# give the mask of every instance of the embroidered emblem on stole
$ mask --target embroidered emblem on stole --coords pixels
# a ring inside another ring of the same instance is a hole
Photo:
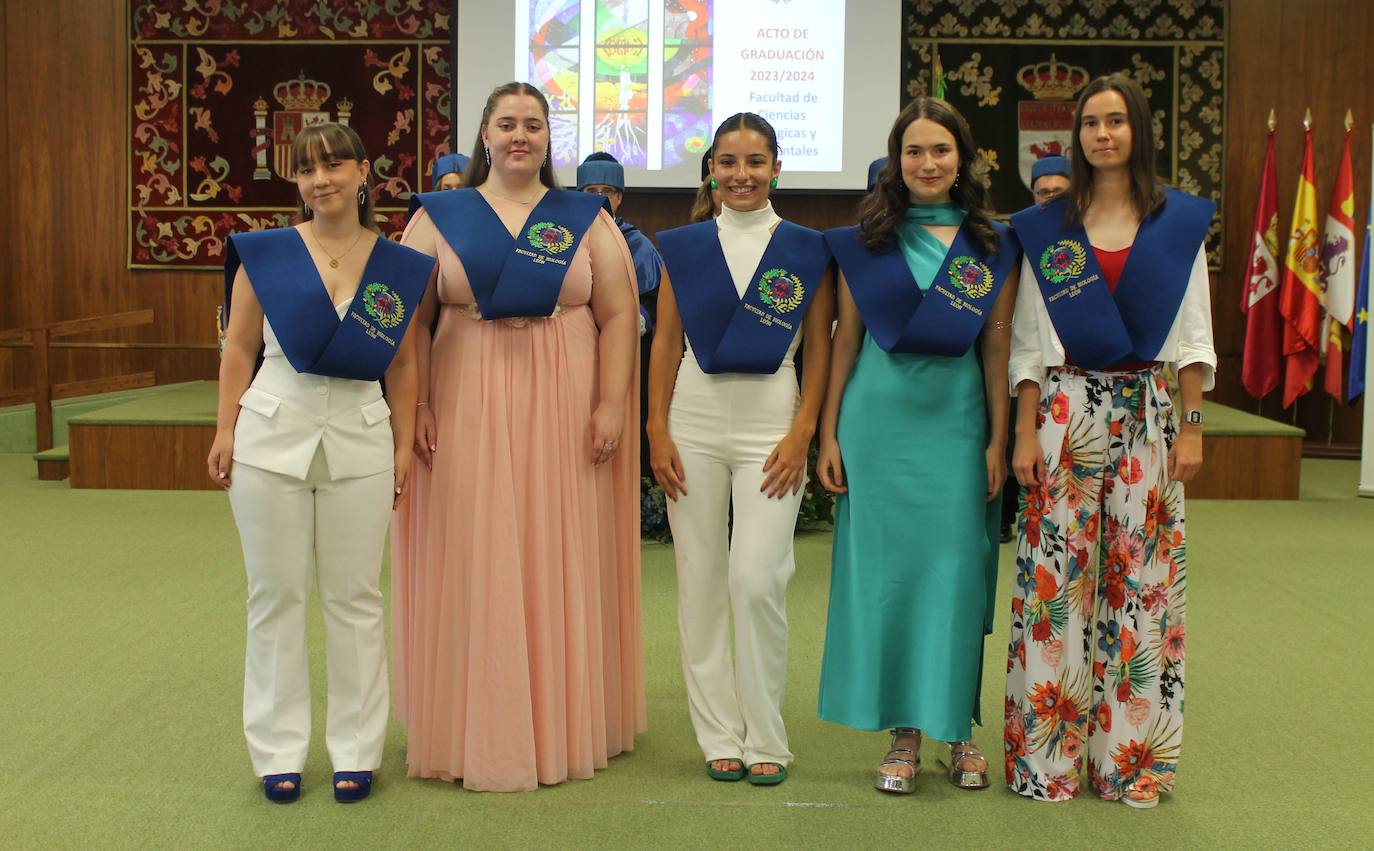
[[[394,329],[403,322],[405,315],[405,307],[400,295],[392,288],[383,283],[375,282],[367,285],[363,293],[363,305],[365,310],[378,324],[387,329]]]
[[[992,290],[995,282],[992,270],[985,264],[968,255],[962,255],[955,258],[948,267],[948,275],[951,285],[962,294],[969,298],[978,299],[988,295]]]
[[[760,299],[779,314],[788,313],[800,306],[804,300],[804,285],[798,276],[781,268],[772,268],[763,273],[758,283],[758,291]]]

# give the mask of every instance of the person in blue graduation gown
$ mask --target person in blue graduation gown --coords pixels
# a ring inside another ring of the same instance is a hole
[[[431,191],[458,189],[466,186],[466,173],[470,160],[469,156],[462,154],[447,154],[436,158],[432,164],[431,175]]]
[[[576,170],[577,191],[598,194],[606,197],[616,224],[629,247],[635,268],[637,288],[641,298],[658,289],[662,266],[662,260],[651,242],[639,229],[622,218],[619,213],[624,198],[625,180],[623,167],[610,153],[594,152]],[[646,332],[641,324],[641,337]]]
[[[623,167],[610,153],[594,152],[576,170],[577,191],[603,195],[610,205],[611,213],[631,253],[639,298],[639,314],[641,399],[647,395],[648,360],[650,355],[656,312],[656,306],[662,262],[657,250],[644,233],[621,217],[619,212],[624,198],[625,180]],[[641,477],[650,475],[648,442],[643,430],[646,422],[646,409],[641,407],[640,415],[641,435]]]
[[[888,137],[888,157],[860,208],[861,225],[826,233],[840,266],[839,313],[828,391],[820,428],[819,476],[837,500],[830,602],[818,706],[820,717],[863,730],[893,730],[893,741],[874,783],[883,792],[913,792],[923,733],[949,743],[949,779],[961,788],[986,788],[988,763],[972,741],[972,722],[978,721],[983,637],[990,631],[997,562],[998,498],[1006,475],[1007,395],[1005,389],[1018,252],[1005,227],[991,221],[985,169],[963,118],[943,100],[920,97],[901,110]]]
[[[291,156],[300,203],[296,226],[230,237],[225,309],[228,319],[219,379],[217,431],[207,462],[210,477],[227,490],[242,542],[248,581],[248,617],[243,716],[251,762],[269,800],[285,803],[299,797],[311,726],[305,614],[312,583],[318,585],[324,624],[328,680],[327,748],[335,769],[334,796],[350,802],[368,795],[373,772],[381,763],[389,705],[380,569],[391,509],[408,485],[418,380],[409,323],[421,303],[434,261],[380,237],[374,226],[368,162],[357,134],[340,124],[309,127],[296,137]]]

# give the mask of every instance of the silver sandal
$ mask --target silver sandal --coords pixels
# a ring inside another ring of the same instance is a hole
[[[879,768],[875,788],[881,791],[897,794],[912,794],[915,790],[915,779],[921,774],[920,753],[920,731],[908,728],[897,728],[892,731],[892,744]],[[895,747],[898,735],[913,735],[917,736],[916,749]],[[908,777],[885,773],[882,769],[891,766],[906,766],[912,769],[912,776]],[[910,756],[893,756],[898,754],[905,754]]]
[[[967,759],[977,758],[987,762],[986,758],[971,741],[950,742],[949,780],[956,788],[975,790],[986,788],[990,785],[987,768],[976,771],[967,771],[960,768],[960,763]]]

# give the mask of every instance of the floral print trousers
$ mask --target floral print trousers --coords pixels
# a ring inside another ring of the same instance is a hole
[[[1017,570],[1007,669],[1004,742],[1006,782],[1017,793],[1046,801],[1077,797],[1082,764],[1086,755],[1089,779],[1102,798],[1115,801],[1132,789],[1145,793],[1172,790],[1182,739],[1186,579],[1183,485],[1168,479],[1167,461],[1178,427],[1161,370],[1122,373],[1086,372],[1064,366],[1050,370],[1037,415],[1037,434],[1048,472],[1038,488],[1026,490],[1017,550]]]

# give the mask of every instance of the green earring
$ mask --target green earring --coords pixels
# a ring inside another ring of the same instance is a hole
[[[773,177],[770,182],[770,188],[775,190],[778,186],[778,177]]]
[[[712,190],[718,189],[718,184],[715,178],[711,178],[709,185]]]

